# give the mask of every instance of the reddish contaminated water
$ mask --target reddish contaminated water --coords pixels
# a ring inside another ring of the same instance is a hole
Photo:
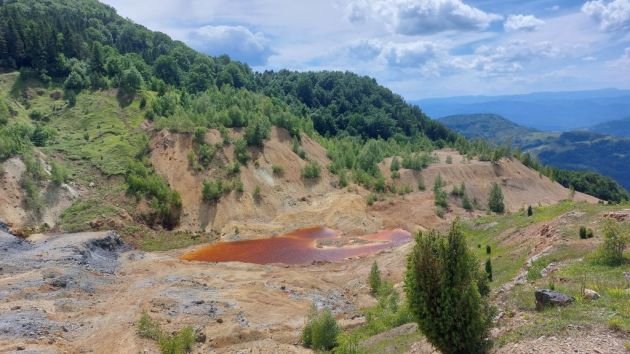
[[[355,245],[317,247],[317,240],[332,240],[341,238],[340,232],[324,227],[312,227],[298,230],[272,238],[229,242],[221,242],[205,246],[182,256],[182,260],[213,262],[230,262],[234,261],[247,263],[266,264],[273,263],[296,264],[310,263],[314,261],[334,261],[356,256],[374,253],[381,250],[398,246],[411,241],[410,233],[401,229],[380,232],[358,237],[363,243]]]

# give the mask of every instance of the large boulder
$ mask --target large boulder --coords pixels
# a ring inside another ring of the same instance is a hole
[[[565,306],[571,304],[575,299],[572,297],[556,291],[548,289],[536,289],[535,294],[536,303],[536,307],[539,311],[546,307],[553,306]]]

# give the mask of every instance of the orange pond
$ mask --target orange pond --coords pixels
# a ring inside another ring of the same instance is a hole
[[[181,257],[183,260],[213,262],[228,262],[235,261],[248,263],[265,264],[274,263],[295,264],[310,263],[314,261],[333,261],[340,260],[350,257],[374,253],[381,250],[398,246],[411,241],[410,233],[401,229],[386,231],[381,231],[377,233],[357,237],[359,244],[347,245],[341,247],[331,246],[317,247],[318,240],[341,240],[341,233],[325,227],[314,227],[296,230],[280,236],[270,238],[229,242],[222,242],[211,244],[185,254]]]

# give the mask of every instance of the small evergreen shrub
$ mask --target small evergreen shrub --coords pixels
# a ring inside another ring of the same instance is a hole
[[[316,179],[320,177],[321,172],[321,168],[318,162],[316,161],[309,161],[304,168],[302,172],[302,177],[306,179]]]
[[[318,311],[313,305],[307,317],[306,323],[302,333],[302,341],[305,347],[313,349],[317,351],[328,351],[333,349],[337,344],[337,338],[340,332],[340,328],[337,324],[336,320],[329,309],[325,309],[322,311]]]
[[[284,170],[282,166],[273,164],[275,165],[272,165],[272,172],[274,176],[280,177],[284,175]]]
[[[368,283],[370,287],[370,292],[372,295],[376,295],[379,291],[381,287],[382,283],[381,277],[381,273],[377,263],[375,261],[372,266],[371,269],[368,279]]]
[[[626,234],[627,230],[622,231],[618,224],[614,221],[610,220],[605,220],[603,227],[604,242],[600,247],[600,258],[602,262],[610,266],[617,266],[625,264],[624,254],[623,254],[626,247],[628,237]]]
[[[504,200],[502,192],[500,187],[497,183],[493,183],[490,193],[489,197],[488,202],[489,209],[493,212],[498,213],[503,213],[505,210]]]

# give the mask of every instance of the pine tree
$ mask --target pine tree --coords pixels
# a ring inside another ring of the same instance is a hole
[[[531,206],[532,205],[528,206],[527,213],[527,215],[528,217],[533,215],[533,210]]]
[[[374,262],[371,268],[371,270],[368,278],[368,282],[370,286],[370,291],[372,295],[376,295],[378,292],[380,288],[382,283],[380,270],[377,263],[375,262]]]
[[[418,233],[415,245],[408,259],[407,270],[405,277],[405,290],[409,304],[409,309],[416,319],[422,332],[435,347],[445,354],[468,353],[486,353],[491,346],[489,331],[492,321],[492,308],[487,297],[489,290],[487,285],[488,277],[480,268],[477,260],[467,247],[464,235],[456,221],[446,237],[435,231],[426,234]]]
[[[503,213],[505,209],[503,195],[500,187],[497,183],[493,183],[490,193],[488,201],[488,205],[490,210],[496,213]]]
[[[491,259],[489,258],[488,258],[485,264],[485,271],[490,282],[493,281],[493,276]]]

